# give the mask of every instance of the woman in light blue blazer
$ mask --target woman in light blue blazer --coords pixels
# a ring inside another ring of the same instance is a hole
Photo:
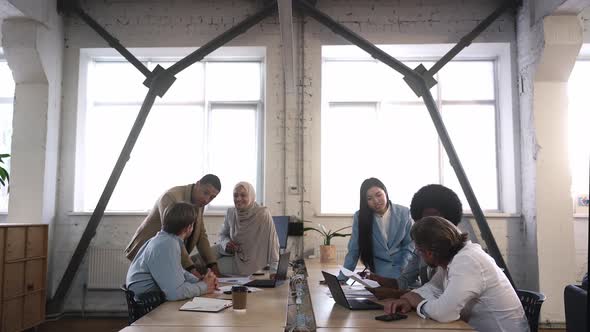
[[[354,215],[351,237],[348,245],[348,249],[343,266],[348,269],[353,271],[356,267],[359,257],[367,270],[374,274],[390,278],[399,278],[402,268],[406,265],[414,250],[414,246],[410,236],[410,230],[413,224],[409,209],[403,206],[391,203],[385,185],[379,180],[375,178],[370,178],[363,181],[360,190],[360,208]],[[344,275],[340,274],[340,279],[345,279]]]

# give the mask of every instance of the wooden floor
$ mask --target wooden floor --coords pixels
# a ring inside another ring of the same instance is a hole
[[[90,318],[86,319],[80,318],[63,318],[58,320],[46,322],[39,327],[38,332],[72,332],[76,331],[93,332],[117,332],[127,326],[127,319],[121,318]],[[539,329],[538,332],[554,332],[565,331],[564,329]]]
[[[48,321],[39,326],[37,332],[72,332],[76,331],[93,332],[115,332],[120,330],[127,326],[127,318],[90,318],[86,319],[82,318],[62,318],[55,321]]]

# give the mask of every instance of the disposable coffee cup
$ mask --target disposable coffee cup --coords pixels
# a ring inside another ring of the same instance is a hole
[[[248,288],[245,286],[233,286],[232,289],[232,294],[233,308],[236,310],[241,310],[246,309],[247,301]]]

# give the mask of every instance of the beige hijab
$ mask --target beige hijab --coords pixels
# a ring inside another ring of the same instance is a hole
[[[278,239],[270,211],[265,207],[259,205],[255,200],[255,192],[253,186],[247,182],[239,182],[234,188],[234,192],[237,188],[242,187],[248,192],[249,203],[244,209],[229,208],[227,219],[230,230],[230,238],[240,246],[240,252],[234,255],[234,265],[239,274],[244,275],[249,275],[263,268],[269,263],[274,268],[278,262],[279,250],[279,244]]]

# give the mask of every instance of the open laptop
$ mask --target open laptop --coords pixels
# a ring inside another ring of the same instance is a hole
[[[286,252],[280,255],[276,274],[274,279],[256,279],[249,282],[244,285],[244,286],[264,288],[273,288],[283,283],[287,276],[288,269],[289,265],[290,252]]]
[[[383,309],[383,305],[377,303],[367,299],[347,299],[338,280],[336,276],[326,272],[322,271],[325,280],[336,303],[342,306],[351,310],[379,310]]]

